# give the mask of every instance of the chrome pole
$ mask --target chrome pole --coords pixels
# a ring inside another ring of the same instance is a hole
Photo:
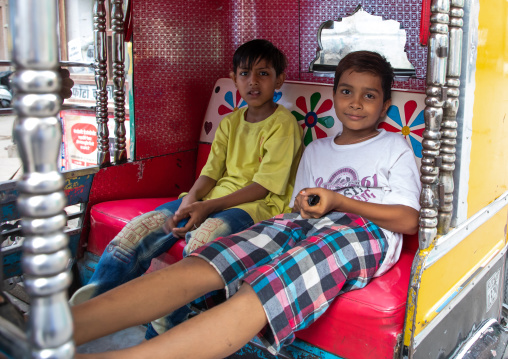
[[[437,234],[439,194],[444,192],[438,190],[439,169],[441,165],[440,148],[440,131],[443,114],[443,106],[446,100],[447,91],[445,86],[449,43],[448,32],[449,14],[450,4],[449,0],[433,0],[431,7],[432,14],[428,49],[426,91],[427,96],[425,100],[426,106],[424,111],[425,125],[422,144],[423,148],[422,155],[421,174],[422,190],[420,200],[421,207],[420,214],[419,244],[421,250],[428,247]]]
[[[114,162],[119,163],[127,161],[125,119],[125,93],[124,88],[125,82],[124,59],[125,55],[124,38],[124,21],[123,0],[112,0],[111,6],[111,17],[113,37],[112,42],[113,56],[114,78],[115,128],[115,139]]]
[[[13,106],[17,116],[14,133],[23,165],[24,176],[18,183],[19,195],[18,206],[21,216],[22,232],[24,236],[22,266],[25,277],[24,283],[31,300],[28,338],[31,348],[31,358],[72,358],[74,354],[73,331],[72,319],[68,303],[67,289],[71,281],[71,274],[67,268],[70,258],[68,238],[63,232],[66,221],[65,207],[66,199],[63,190],[64,180],[57,165],[60,149],[62,132],[58,116],[61,100],[58,94],[61,82],[58,72],[57,2],[53,0],[18,0],[10,3],[13,51],[12,57],[16,70],[13,82],[15,94]]]
[[[442,159],[440,170],[439,182],[443,192],[440,202],[438,218],[438,234],[446,234],[450,229],[453,207],[453,195],[454,187],[453,172],[455,168],[457,136],[457,115],[459,103],[462,48],[463,32],[464,0],[451,0],[449,37],[450,41],[450,48],[448,60],[447,77],[446,81],[447,89],[447,98],[444,104],[444,114],[441,129],[441,141],[440,156]]]
[[[106,166],[110,164],[109,138],[108,121],[108,107],[107,84],[107,58],[106,35],[106,13],[105,0],[96,0],[94,3],[94,49],[95,71],[95,80],[97,88],[96,105],[97,137],[97,164],[102,167]]]

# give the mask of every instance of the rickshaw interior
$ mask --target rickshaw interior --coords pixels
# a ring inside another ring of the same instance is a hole
[[[474,84],[479,2],[451,0],[265,1],[136,1],[128,2],[99,0],[94,3],[95,55],[94,68],[97,93],[95,106],[79,107],[74,97],[64,103],[60,116],[64,121],[91,108],[97,116],[95,165],[84,168],[70,166],[63,173],[68,219],[65,231],[69,238],[70,258],[64,269],[73,273],[69,294],[88,281],[99,258],[112,238],[134,217],[148,211],[188,190],[204,165],[217,124],[226,115],[245,105],[228,76],[233,51],[242,43],[253,38],[266,38],[278,46],[288,57],[287,81],[274,99],[291,110],[304,131],[304,145],[318,138],[335,135],[341,126],[332,108],[333,68],[342,54],[359,49],[375,49],[397,64],[392,107],[379,127],[406,136],[421,170],[423,183],[419,235],[405,237],[400,261],[386,274],[373,280],[366,288],[338,297],[327,312],[309,328],[298,333],[297,339],[280,357],[360,358],[445,357],[460,355],[467,337],[490,318],[501,319],[502,296],[491,294],[503,288],[506,233],[507,177],[506,171],[501,173],[495,193],[485,193],[485,201],[468,200],[469,162],[471,148],[472,97],[467,85]],[[15,202],[28,190],[14,180],[0,184],[2,225],[3,254],[3,290],[21,311],[30,312],[23,282],[28,269],[30,277],[44,276],[22,264],[23,215]],[[440,260],[462,242],[445,239],[451,229],[469,233],[467,226],[475,227],[474,215],[483,216],[484,207],[491,202],[496,206],[486,209],[485,219],[497,231],[479,235],[493,237],[475,252],[459,271],[448,268],[455,262]],[[32,338],[23,329],[0,330],[0,348],[9,357],[42,351],[42,344],[72,352],[72,331],[64,319],[59,343]],[[457,299],[468,294],[470,282],[491,282],[483,308],[451,330],[446,315],[473,303]],[[156,270],[182,258],[183,240],[154,261],[150,270]],[[270,357],[255,340],[235,355],[239,357]],[[424,275],[443,266],[450,275],[441,289],[431,291],[433,281],[443,273]],[[123,39],[131,41],[128,83],[125,87]],[[482,22],[488,14],[495,19],[489,26],[497,26],[500,15],[493,15],[493,5],[482,1]],[[60,65],[74,66],[67,53],[60,50]],[[106,33],[113,41],[109,46],[110,66],[107,62],[104,40]],[[20,69],[28,68],[20,52],[13,59]],[[52,303],[65,313],[65,295]],[[113,136],[108,133],[106,119],[117,124]],[[500,348],[507,338],[499,333],[500,340],[488,348]],[[106,9],[111,30],[101,30],[101,20],[106,21]],[[497,0],[496,6],[506,14],[508,6]],[[30,318],[28,324],[35,329],[41,320]],[[107,67],[113,72],[108,77],[99,71]],[[12,341],[31,343],[12,348]],[[106,88],[114,94],[108,104]],[[443,122],[436,114],[444,108]],[[449,338],[435,345],[446,332]],[[35,167],[24,164],[25,173]],[[506,112],[506,105],[494,117]],[[499,132],[507,134],[506,124]],[[17,11],[26,11],[17,3]]]

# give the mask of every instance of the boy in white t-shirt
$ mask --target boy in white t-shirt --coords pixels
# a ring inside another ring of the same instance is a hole
[[[414,157],[405,140],[399,135],[377,130],[378,120],[385,115],[389,106],[393,71],[389,63],[379,54],[362,51],[348,54],[338,65],[334,85],[334,104],[337,116],[343,125],[343,131],[334,138],[321,139],[311,144],[304,153],[298,171],[292,203],[294,213],[280,215],[257,224],[238,234],[221,238],[198,249],[177,264],[139,279],[73,309],[76,326],[75,339],[78,344],[135,324],[140,324],[191,302],[198,308],[214,307],[154,339],[123,351],[106,353],[108,358],[172,357],[224,357],[235,352],[257,334],[269,350],[274,353],[293,341],[295,331],[306,328],[324,313],[334,298],[347,291],[364,287],[373,277],[387,271],[399,258],[402,233],[411,234],[417,232],[420,186]]]

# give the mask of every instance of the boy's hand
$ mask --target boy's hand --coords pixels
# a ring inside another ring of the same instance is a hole
[[[191,231],[198,228],[207,218],[212,211],[209,208],[207,201],[197,201],[185,207],[181,206],[175,214],[172,219],[173,223],[177,224],[182,219],[190,217],[186,225],[182,227],[173,226],[172,231],[173,235],[179,238],[183,238],[187,232]]]
[[[191,195],[187,193],[183,198],[178,210],[177,210],[173,216],[168,218],[164,224],[162,228],[166,234],[168,234],[173,231],[174,228],[177,228],[178,223],[182,220],[188,217],[188,215],[182,215],[184,212],[182,209],[198,201]]]
[[[317,187],[319,188],[306,188],[300,191],[295,200],[295,204],[294,208],[299,208],[302,218],[319,218],[323,216],[336,208],[337,204],[340,199],[341,195],[330,190]],[[319,196],[319,202],[313,206],[309,205],[308,201],[310,195],[315,195]]]

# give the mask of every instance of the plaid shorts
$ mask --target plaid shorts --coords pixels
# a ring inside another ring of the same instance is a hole
[[[238,290],[242,282],[250,284],[259,297],[264,309],[269,323],[258,336],[272,354],[277,354],[282,346],[290,344],[294,339],[294,332],[306,328],[323,314],[335,297],[347,291],[362,288],[369,282],[382,262],[387,250],[388,245],[382,230],[376,225],[358,216],[339,212],[332,212],[319,219],[303,219],[297,214],[283,214],[259,223],[240,233],[218,239],[196,250],[189,255],[202,258],[210,263],[222,277],[225,283],[225,290],[212,292],[196,300],[192,305],[199,309],[207,309],[224,301]]]

